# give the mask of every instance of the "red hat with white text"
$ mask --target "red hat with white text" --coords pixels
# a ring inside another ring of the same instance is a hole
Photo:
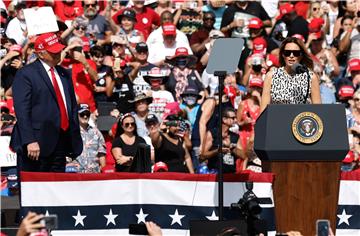
[[[51,53],[60,53],[65,47],[64,45],[59,42],[59,39],[56,34],[52,33],[45,33],[40,35],[36,38],[34,47],[37,52],[45,50]]]

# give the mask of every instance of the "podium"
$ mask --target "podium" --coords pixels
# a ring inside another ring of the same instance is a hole
[[[316,219],[329,219],[331,228],[335,232],[341,161],[348,152],[349,147],[344,106],[339,104],[313,105],[300,104],[302,105],[269,105],[259,117],[255,126],[255,133],[254,150],[262,161],[264,171],[275,173],[275,180],[273,185],[276,223],[276,232],[286,232],[292,230],[300,231],[304,235],[316,235]]]

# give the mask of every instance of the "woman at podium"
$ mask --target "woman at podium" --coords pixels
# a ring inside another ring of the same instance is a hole
[[[280,67],[278,68],[274,68],[268,72],[265,78],[261,103],[260,109],[262,113],[268,104],[309,104],[307,103],[317,104],[321,103],[319,80],[318,76],[313,71],[313,62],[309,54],[302,41],[293,37],[287,37],[282,43],[280,47],[279,57]]]

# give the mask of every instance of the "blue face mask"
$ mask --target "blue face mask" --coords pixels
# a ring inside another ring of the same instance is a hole
[[[195,105],[197,101],[197,97],[193,96],[187,96],[183,98],[185,104],[189,106],[193,106]]]
[[[185,58],[177,58],[176,61],[176,65],[181,68],[182,68],[186,67],[187,63],[187,59]]]

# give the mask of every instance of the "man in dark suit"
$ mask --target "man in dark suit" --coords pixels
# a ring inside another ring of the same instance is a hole
[[[12,149],[16,151],[18,156],[18,165],[21,171],[65,172],[66,157],[70,157],[74,159],[82,153],[82,140],[80,135],[80,131],[77,110],[77,104],[70,74],[63,68],[57,65],[60,61],[61,52],[65,46],[60,43],[58,37],[53,33],[46,33],[38,36],[35,42],[35,48],[38,58],[35,62],[25,66],[17,72],[12,88],[13,90],[14,104],[17,120],[12,136],[10,145]]]

